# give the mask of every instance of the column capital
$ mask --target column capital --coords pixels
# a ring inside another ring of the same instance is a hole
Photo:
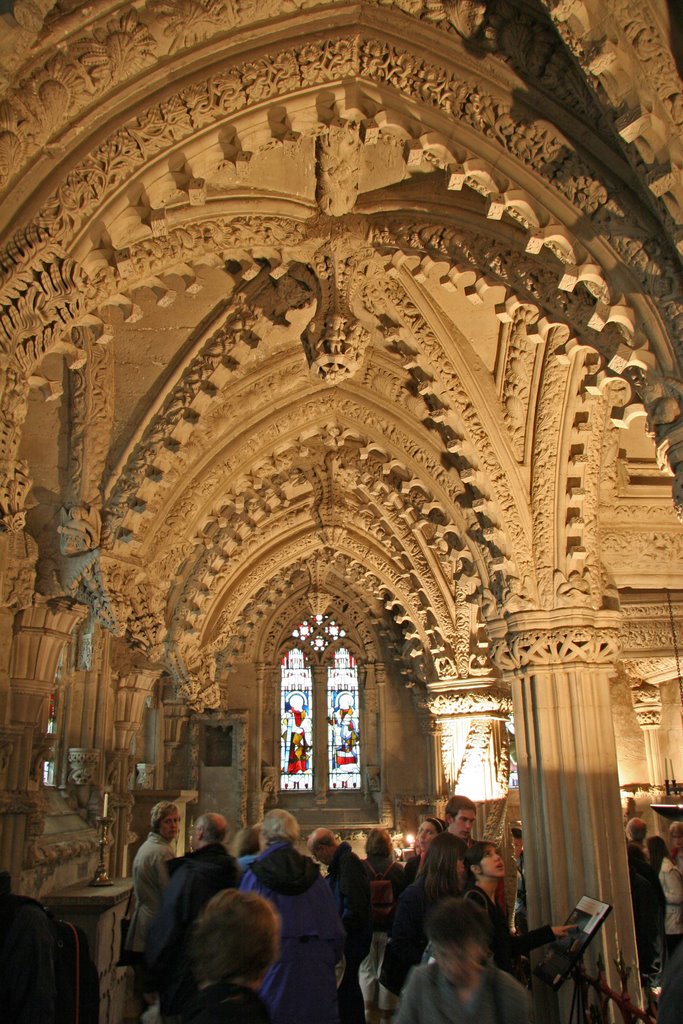
[[[582,609],[559,608],[551,610],[527,611],[512,614],[504,620],[495,620],[487,625],[491,641],[491,654],[495,664],[503,671],[523,670],[529,667],[576,667],[582,665],[607,666],[615,662],[620,650],[621,613],[617,611],[593,611]]]
[[[460,685],[456,685],[434,691],[430,688],[426,696],[420,698],[419,704],[437,718],[458,717],[468,718],[481,717],[508,719],[512,712],[512,697],[509,687],[489,680],[485,682],[464,680]]]

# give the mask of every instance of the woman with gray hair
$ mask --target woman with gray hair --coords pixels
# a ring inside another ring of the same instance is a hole
[[[256,892],[271,901],[280,914],[282,929],[280,957],[267,972],[259,993],[267,1007],[273,1024],[290,1024],[294,1021],[314,1021],[318,1024],[339,1024],[335,967],[343,954],[345,934],[330,888],[321,875],[317,864],[294,847],[299,838],[299,828],[296,819],[286,811],[275,808],[264,817],[261,833],[263,851],[247,870],[240,883],[240,890]]]
[[[135,898],[135,907],[126,939],[126,949],[138,954],[140,963],[143,961],[146,942],[151,921],[160,908],[162,895],[169,881],[167,862],[175,857],[173,844],[178,835],[180,827],[180,813],[176,804],[163,801],[154,805],[151,812],[151,830],[136,854],[132,867],[133,887]]]

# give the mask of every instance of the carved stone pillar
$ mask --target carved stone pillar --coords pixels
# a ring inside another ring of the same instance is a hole
[[[263,789],[263,773],[264,737],[267,733],[266,712],[266,704],[273,704],[268,698],[267,692],[269,679],[273,674],[272,666],[267,666],[263,663],[257,663],[255,667],[256,675],[257,699],[254,743],[254,747],[250,754],[248,774],[249,780],[248,791],[249,795],[248,810],[248,821],[251,823],[262,820],[266,795]],[[274,708],[270,717],[270,722],[280,720]]]
[[[561,921],[584,893],[612,903],[615,910],[590,948],[591,967],[601,952],[609,979],[616,988],[613,963],[619,949],[629,964],[637,963],[619,792],[616,751],[608,685],[618,652],[619,613],[563,608],[549,612],[517,613],[489,625],[495,661],[512,679],[523,827],[530,838],[525,847],[525,858],[530,926]],[[557,998],[543,985],[535,991],[536,1017],[548,1023],[559,1020]]]
[[[391,829],[396,827],[396,817],[394,804],[387,792],[386,783],[386,769],[383,758],[385,753],[388,749],[386,697],[387,691],[387,677],[386,666],[382,663],[377,662],[368,667],[368,673],[372,668],[377,696],[377,756],[376,773],[367,766],[368,774],[368,787],[373,797],[379,804],[383,826]]]
[[[48,702],[54,687],[59,658],[76,625],[85,615],[85,609],[60,601],[31,605],[16,616],[10,660],[10,697],[7,710],[8,727],[12,742],[5,777],[8,798],[1,804],[0,823],[0,847],[5,861],[18,883],[21,868],[32,863],[36,841],[43,828],[44,802],[42,798],[41,766],[54,745],[55,737],[46,734]]]
[[[163,700],[163,711],[164,749],[163,774],[163,779],[158,781],[163,781],[163,789],[187,788],[187,771],[185,766],[179,762],[182,755],[181,748],[186,738],[191,711],[186,702],[182,700]]]
[[[644,680],[632,680],[631,696],[636,717],[643,734],[648,772],[648,781],[651,785],[664,787],[665,781],[665,774],[663,760],[660,747],[659,733],[661,724],[662,704],[661,695],[659,687]]]
[[[460,680],[446,680],[430,686],[424,705],[439,727],[440,747],[435,754],[440,770],[440,792],[447,794],[457,791],[468,795],[477,802],[504,801],[507,795],[509,770],[509,746],[505,723],[512,711],[512,698],[509,689],[490,679],[471,678]]]
[[[121,875],[127,868],[127,849],[129,838],[133,800],[131,790],[134,783],[134,761],[133,744],[141,728],[145,703],[159,676],[158,670],[137,669],[113,677],[114,701],[114,750],[109,758],[108,787],[111,792],[110,813],[115,820],[112,825],[112,848],[110,856],[109,873],[113,876]]]
[[[0,724],[7,723],[9,719],[10,685],[10,658],[12,647],[12,634],[15,615],[19,610],[30,606],[33,599],[37,553],[37,546],[34,540],[20,528],[12,529],[14,518],[0,515]],[[2,490],[0,486],[0,514],[3,507]],[[19,516],[19,520],[22,524],[24,516]]]
[[[379,695],[374,664],[370,664],[359,669],[360,692],[363,696],[363,732],[361,736],[361,762],[363,766],[363,786],[366,796],[377,801],[381,812],[381,750],[380,736],[382,716],[380,709]]]

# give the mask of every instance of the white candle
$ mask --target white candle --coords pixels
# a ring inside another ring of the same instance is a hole
[[[104,795],[103,812],[103,817],[107,817],[109,794],[107,791]]]

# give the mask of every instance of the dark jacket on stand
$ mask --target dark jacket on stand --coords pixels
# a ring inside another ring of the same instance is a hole
[[[163,895],[160,911],[151,923],[145,954],[153,986],[159,992],[162,1015],[180,1014],[197,991],[191,969],[188,950],[193,924],[199,912],[212,896],[225,889],[236,887],[239,871],[235,860],[220,843],[211,843],[181,858],[168,862],[171,880]]]

